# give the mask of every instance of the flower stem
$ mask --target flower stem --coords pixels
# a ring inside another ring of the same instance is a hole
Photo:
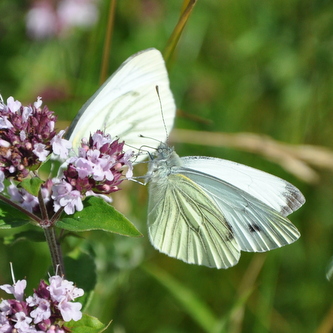
[[[8,204],[18,210],[27,215],[31,219],[39,224],[40,224],[42,220],[39,217],[32,213],[28,211],[19,205],[10,200],[9,198],[1,194],[0,195],[0,200]]]
[[[51,226],[52,227],[45,228],[44,231],[45,236],[48,244],[51,256],[53,267],[55,274],[60,275],[58,276],[63,276],[65,275],[65,271],[62,254],[60,245],[57,239],[55,228]]]
[[[65,273],[63,259],[60,244],[57,239],[57,235],[53,226],[56,220],[51,222],[49,219],[47,209],[44,202],[42,194],[40,189],[38,196],[39,204],[42,217],[41,227],[43,228],[45,237],[50,251],[54,272],[54,273],[64,277]]]

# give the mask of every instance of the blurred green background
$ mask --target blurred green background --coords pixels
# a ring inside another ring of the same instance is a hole
[[[289,217],[303,235],[294,244],[263,254],[243,253],[239,264],[227,271],[189,265],[159,253],[149,244],[146,226],[147,189],[139,184],[124,184],[124,190],[114,195],[116,207],[132,220],[145,236],[139,240],[98,232],[84,233],[81,239],[73,239],[71,244],[95,253],[98,272],[98,285],[87,312],[105,323],[113,320],[107,332],[124,333],[154,332],[158,333],[181,332],[333,332],[332,284],[325,279],[326,268],[333,253],[332,187],[333,173],[329,150],[324,161],[318,161],[317,148],[311,151],[309,161],[318,164],[313,170],[317,175],[316,181],[298,178],[296,164],[293,175],[279,164],[266,160],[262,155],[233,149],[224,144],[218,147],[186,144],[170,134],[179,155],[206,155],[229,159],[261,169],[286,179],[301,189],[307,200],[306,205]],[[295,145],[314,145],[332,150],[333,90],[333,2],[326,0],[252,0],[198,0],[169,65],[171,87],[179,110],[175,128],[227,133],[250,132]],[[98,1],[99,19],[92,27],[72,30],[65,35],[38,40],[28,36],[25,21],[31,3],[9,0],[2,0],[0,4],[0,92],[5,100],[11,95],[24,103],[33,103],[40,94],[47,106],[58,114],[64,129],[84,103],[99,86],[110,2],[105,0]],[[122,0],[117,3],[107,72],[108,76],[131,54],[150,47],[164,49],[180,15],[182,2],[174,0]],[[29,294],[49,268],[49,255],[45,244],[23,241],[10,245],[0,244],[0,284],[10,283],[9,262],[13,262],[17,280],[27,276]],[[1,231],[1,235],[10,236],[13,231]],[[145,173],[146,168],[143,164],[141,173]]]

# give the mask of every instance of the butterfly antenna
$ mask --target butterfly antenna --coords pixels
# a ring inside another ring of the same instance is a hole
[[[165,131],[166,135],[166,142],[170,141],[169,140],[169,135],[167,127],[165,122],[163,110],[162,104],[159,91],[159,87],[156,85],[155,87],[157,95],[159,100],[161,115]]]

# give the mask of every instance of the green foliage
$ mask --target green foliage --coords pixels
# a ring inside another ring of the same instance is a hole
[[[198,296],[184,285],[180,284],[169,275],[168,273],[157,267],[147,265],[143,266],[144,270],[152,276],[168,289],[173,296],[179,301],[186,312],[187,312],[195,319],[205,332],[213,332],[218,325],[218,321],[214,314],[210,310],[205,304],[202,300],[198,299]]]
[[[65,257],[64,262],[66,270],[66,277],[71,281],[75,281],[76,286],[84,290],[84,294],[79,300],[83,305],[83,309],[85,309],[92,295],[97,282],[96,269],[95,258],[88,254],[84,253],[80,251],[76,251],[72,253]]]
[[[100,322],[97,318],[89,316],[85,314],[81,320],[79,322],[71,321],[66,327],[70,328],[72,333],[101,333],[105,331],[105,325]]]
[[[27,240],[35,242],[45,242],[45,237],[43,232],[35,228],[32,230],[27,230],[12,234],[6,237],[4,237],[4,244],[13,244],[19,241]]]
[[[102,198],[90,197],[84,201],[84,209],[80,212],[76,212],[72,215],[63,214],[60,220],[56,224],[57,227],[67,230],[79,232],[93,230],[101,230],[127,236],[136,237],[140,237],[142,235],[129,220],[112,206],[106,203]]]
[[[0,200],[0,229],[7,229],[19,227],[25,224],[29,223],[30,220],[29,217],[22,212],[14,208],[13,206],[9,205],[4,202]]]
[[[41,186],[44,182],[44,181],[37,177],[33,177],[24,180],[21,182],[20,182],[19,186],[25,189],[26,191],[35,196],[38,196],[39,191]]]

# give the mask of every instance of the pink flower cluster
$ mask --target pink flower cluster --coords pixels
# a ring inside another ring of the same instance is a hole
[[[41,164],[47,160],[51,153],[63,161],[67,159],[65,163],[66,167],[62,174],[57,178],[49,179],[42,183],[40,190],[44,205],[50,217],[62,208],[68,215],[83,209],[82,200],[88,196],[99,196],[108,202],[112,201],[108,194],[119,190],[119,184],[124,180],[123,169],[127,167],[126,179],[132,177],[132,165],[130,160],[133,156],[133,151],[123,152],[124,142],[112,139],[110,135],[106,135],[102,131],[98,131],[90,136],[89,140],[83,139],[77,156],[73,156],[76,152],[71,152],[72,157],[68,158],[71,148],[71,142],[62,138],[64,131],[56,133],[55,128],[56,117],[47,107],[41,108],[42,101],[40,97],[33,105],[25,106],[10,96],[6,104],[1,100],[0,105],[0,193],[6,189],[11,201],[19,205],[27,211],[38,216],[41,211],[40,202],[38,198],[14,182],[37,176],[37,171]],[[11,184],[5,188],[5,179],[9,179]]]
[[[71,331],[63,325],[63,322],[67,322],[71,320],[77,321],[82,318],[81,307],[83,306],[78,302],[71,302],[76,298],[82,296],[84,293],[83,289],[75,287],[73,283],[57,275],[49,277],[49,286],[42,280],[33,295],[24,299],[24,291],[27,284],[26,280],[20,280],[11,285],[2,285],[0,288],[9,294],[14,295],[15,299],[3,300],[0,304],[0,333],[10,333],[14,332],[21,333],[40,333],[44,332],[51,333],[65,333]]]
[[[123,151],[124,142],[119,143],[119,140],[113,140],[110,135],[105,135],[102,131],[98,131],[90,136],[89,140],[82,140],[81,148],[79,148],[79,156],[67,159],[68,165],[61,180],[53,185],[52,192],[52,198],[54,201],[54,210],[58,211],[62,206],[67,214],[72,214],[76,210],[80,211],[84,208],[81,199],[87,196],[98,196],[109,202],[112,200],[106,195],[119,190],[118,186],[124,179],[122,172],[126,165],[128,169],[126,176],[128,178],[132,177],[132,166],[130,158],[133,156],[133,152],[129,151],[125,153]]]
[[[0,99],[0,170],[6,178],[11,177],[12,179],[20,181],[28,176],[30,172],[37,169],[47,158],[52,153],[57,154],[62,158],[66,158],[71,144],[62,138],[64,131],[61,131],[57,134],[55,130],[56,115],[46,107],[41,108],[42,100],[39,96],[34,105],[24,106],[18,101],[15,101],[13,97],[9,97],[6,104]]]
[[[72,27],[88,27],[93,25],[98,19],[98,11],[96,3],[96,0],[62,0],[58,1],[46,0],[41,0],[35,2],[27,15],[27,27],[28,33],[32,38],[41,39],[56,36],[66,36]]]

